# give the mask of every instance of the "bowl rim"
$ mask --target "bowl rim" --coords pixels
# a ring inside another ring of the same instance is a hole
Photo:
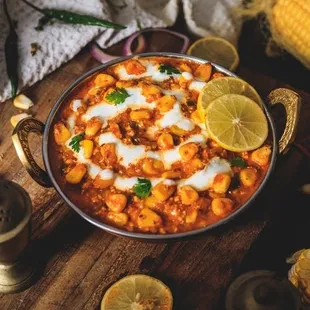
[[[67,197],[58,184],[54,176],[50,163],[48,148],[50,127],[58,110],[69,94],[86,79],[98,72],[111,66],[129,59],[133,58],[162,57],[182,59],[193,61],[199,63],[211,63],[218,71],[237,78],[238,76],[225,68],[208,60],[184,54],[161,52],[154,52],[152,53],[145,53],[122,57],[110,61],[100,65],[90,70],[83,74],[68,86],[63,93],[59,97],[49,113],[46,122],[43,136],[42,151],[44,165],[54,187],[63,200],[76,212],[83,218],[95,226],[115,235],[143,240],[163,240],[179,239],[194,236],[205,232],[220,226],[230,221],[248,208],[264,188],[274,168],[278,152],[278,147],[276,129],[272,118],[264,101],[263,102],[265,112],[272,134],[273,143],[272,148],[272,154],[269,168],[262,182],[255,192],[246,203],[241,206],[234,212],[228,216],[208,226],[189,231],[172,234],[155,234],[136,232],[124,230],[102,222],[95,218],[87,214],[83,211]]]

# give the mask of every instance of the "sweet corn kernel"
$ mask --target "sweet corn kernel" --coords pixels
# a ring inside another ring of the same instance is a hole
[[[160,135],[157,141],[159,148],[165,150],[170,149],[174,146],[173,137],[169,134],[165,134],[165,133]]]
[[[190,205],[197,201],[199,199],[199,195],[195,189],[194,189],[190,186],[183,186],[178,189],[179,193],[179,194],[181,198],[182,203],[186,205]]]
[[[135,59],[131,60],[126,63],[125,64],[125,68],[127,73],[130,74],[138,75],[142,74],[146,72],[146,68],[137,60],[133,60]]]
[[[114,184],[114,180],[113,178],[111,179],[104,179],[100,178],[99,174],[98,177],[97,175],[93,182],[95,188],[104,189],[109,187]]]
[[[269,147],[265,146],[262,147],[254,151],[253,152],[251,155],[251,159],[258,164],[262,166],[264,166],[268,164],[271,153],[271,149]]]
[[[188,212],[185,218],[185,222],[188,224],[192,224],[195,223],[196,220],[198,215],[198,211],[196,210],[190,210],[192,211]]]
[[[96,86],[104,87],[108,87],[112,86],[115,82],[116,80],[110,75],[101,73],[96,76],[95,81],[94,81]]]
[[[136,81],[134,80],[120,80],[116,82],[116,87],[119,88],[125,88],[132,87],[136,85]]]
[[[109,194],[106,200],[107,207],[114,212],[118,213],[122,212],[125,208],[127,204],[127,197],[123,194]]]
[[[142,95],[146,97],[146,101],[148,102],[152,102],[162,97],[162,93],[160,88],[158,86],[149,84],[143,84],[142,87]]]
[[[211,77],[212,67],[210,63],[205,63],[207,64],[202,64],[198,66],[194,73],[195,77],[196,77],[201,80],[206,82],[209,81],[210,77]]]
[[[23,94],[21,94],[14,98],[13,103],[15,107],[20,109],[27,110],[34,105],[33,101],[27,97]]]
[[[178,127],[179,126],[173,125],[170,129],[172,133],[178,136],[184,136],[187,132],[187,131],[183,129]]]
[[[162,162],[162,161],[156,159],[148,158],[146,159],[144,159],[142,165],[142,169],[146,174],[155,176],[156,175],[160,175],[162,174],[164,170],[164,166]]]
[[[129,219],[128,215],[125,213],[108,212],[107,217],[116,224],[120,226],[125,226],[127,223]]]
[[[94,144],[92,140],[84,140],[80,142],[80,144],[83,148],[84,157],[87,159],[91,158],[93,153]]]
[[[163,182],[159,182],[152,190],[152,194],[160,201],[164,201],[168,199],[174,192],[176,188],[177,187],[173,184],[166,184]]]
[[[162,113],[169,112],[167,111],[171,110],[176,102],[176,97],[172,95],[164,95],[164,96],[157,100],[156,102],[158,110]]]
[[[59,122],[54,125],[54,136],[56,143],[60,145],[65,143],[71,137],[71,133],[70,132],[62,122]]]
[[[130,112],[130,119],[134,121],[147,120],[151,119],[152,115],[151,111],[146,109],[142,109],[138,110],[135,110]]]
[[[143,202],[144,202],[144,206],[148,208],[152,208],[150,209],[154,208],[155,205],[159,202],[157,198],[156,200],[156,197],[151,195],[151,196],[146,197]]]
[[[181,175],[180,171],[168,170],[169,171],[165,171],[162,175],[162,178],[169,179],[177,179],[181,177]]]
[[[67,182],[73,184],[77,184],[81,182],[87,171],[87,169],[86,165],[82,164],[78,164],[66,174],[65,178]]]
[[[86,125],[85,134],[89,137],[95,136],[99,130],[100,130],[102,126],[102,122],[99,118],[95,117],[92,117],[87,123]]]
[[[181,156],[182,160],[183,160],[187,161],[192,159],[197,153],[199,148],[198,147],[195,143],[187,143],[183,145],[179,148],[179,153]]]
[[[257,180],[258,176],[257,170],[249,167],[249,168],[242,169],[240,172],[240,180],[242,184],[248,187],[254,186]]]
[[[212,200],[211,207],[212,210],[215,215],[223,217],[229,214],[230,211],[231,213],[233,206],[233,202],[231,199],[227,198],[216,198]]]
[[[23,119],[28,118],[26,117],[30,117],[32,116],[26,113],[20,113],[22,114],[15,115],[11,117],[10,121],[12,126],[15,127],[16,127],[19,122]]]
[[[215,193],[222,194],[226,193],[229,187],[231,182],[231,178],[229,175],[225,174],[219,174],[215,176],[213,183],[213,189]]]
[[[152,210],[148,208],[143,208],[140,212],[139,216],[138,217],[137,223],[140,228],[151,228],[159,226],[162,224],[162,220],[160,216],[155,212]]]

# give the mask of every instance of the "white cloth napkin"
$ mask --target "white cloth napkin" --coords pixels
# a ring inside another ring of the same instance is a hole
[[[241,0],[137,0],[40,0],[31,1],[37,6],[43,8],[50,8],[63,9],[78,13],[90,15],[109,20],[127,26],[124,30],[105,29],[100,27],[64,24],[56,21],[52,24],[44,27],[43,31],[35,30],[39,19],[42,15],[19,0],[11,0],[7,2],[10,15],[13,20],[18,22],[16,31],[18,35],[19,59],[18,67],[19,77],[19,91],[25,87],[32,85],[73,57],[88,43],[95,39],[100,46],[104,48],[114,44],[135,32],[139,30],[138,23],[143,28],[172,26],[176,20],[181,5],[183,5],[185,20],[190,31],[199,36],[214,35],[224,37],[236,45],[241,27],[241,21],[233,16],[233,8],[240,5]],[[8,24],[4,13],[2,0],[0,10],[0,103],[11,97],[11,86],[7,76],[4,49],[4,43],[9,31]],[[36,43],[39,48],[35,55],[31,55],[31,43]]]

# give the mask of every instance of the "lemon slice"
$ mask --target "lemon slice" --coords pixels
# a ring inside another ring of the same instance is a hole
[[[254,101],[262,107],[263,107],[262,99],[253,87],[243,80],[238,78],[232,77],[223,77],[221,78],[213,79],[204,86],[199,95],[197,104],[197,108],[200,116],[204,118],[205,110],[211,101],[223,95],[228,94],[238,94],[246,96]]]
[[[253,150],[261,146],[267,138],[268,132],[268,123],[265,115],[262,109],[252,100],[244,96],[235,94],[230,94],[228,95],[224,95],[212,101],[207,108],[205,120],[207,129],[212,139],[214,139],[219,145],[228,150],[238,152]]]
[[[220,65],[232,71],[236,69],[239,63],[239,56],[237,51],[235,47],[228,41],[222,38],[218,37],[207,37],[198,40],[193,43],[188,49],[187,54],[205,59]]]
[[[103,298],[101,305],[101,310],[146,310],[150,309],[159,310],[172,310],[173,298],[170,290],[164,283],[157,279],[146,275],[130,275],[118,281],[108,289]]]

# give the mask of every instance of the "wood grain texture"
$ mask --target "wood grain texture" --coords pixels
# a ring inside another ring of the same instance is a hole
[[[77,309],[99,309],[100,302],[105,291],[110,285],[125,275],[139,273],[150,274],[164,281],[172,290],[175,302],[175,309],[197,310],[214,309],[220,308],[228,285],[239,272],[242,261],[264,228],[268,230],[272,225],[275,214],[283,214],[288,222],[290,211],[282,213],[283,208],[289,211],[291,200],[287,198],[296,190],[298,174],[306,169],[302,154],[294,148],[284,157],[279,157],[275,171],[263,192],[252,206],[233,221],[201,236],[181,242],[159,243],[143,243],[113,236],[94,227],[81,218],[64,203],[53,189],[42,188],[31,179],[17,158],[11,140],[12,128],[8,119],[17,112],[10,101],[0,106],[0,175],[21,184],[30,194],[33,204],[33,252],[39,261],[38,265],[41,273],[37,283],[26,291],[11,295],[0,295],[0,310],[31,309],[40,310]],[[34,116],[43,121],[58,97],[70,83],[83,73],[99,64],[84,50],[74,59],[26,91],[24,93],[35,101],[33,110]],[[294,89],[302,95],[304,104],[302,108],[300,124],[296,139],[302,139],[310,131],[310,94],[292,87],[276,78],[257,71],[246,65],[250,59],[245,57],[246,61],[241,64],[237,74],[252,84],[264,98],[273,88],[286,87]],[[33,136],[30,140],[35,157],[42,165],[40,143],[40,138]],[[280,131],[284,123],[283,110],[276,108],[273,113]],[[247,44],[242,40],[242,55],[246,55]]]

